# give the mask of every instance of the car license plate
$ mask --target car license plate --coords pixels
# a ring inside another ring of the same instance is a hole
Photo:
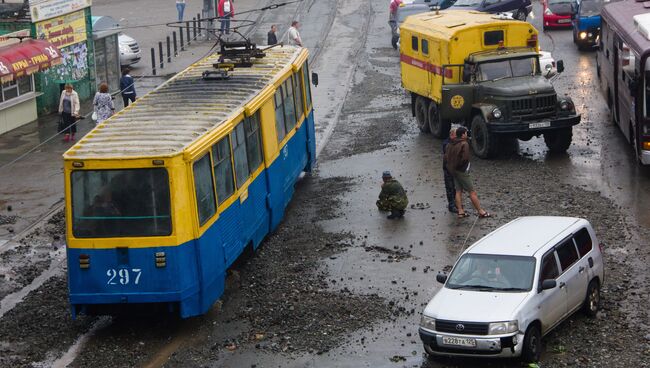
[[[444,345],[451,345],[469,347],[476,347],[476,340],[473,338],[448,337],[444,336],[443,335],[442,340],[442,341]]]
[[[561,23],[570,23],[571,21],[571,19],[560,19],[556,22]]]
[[[544,122],[530,123],[529,125],[529,129],[535,129],[549,127],[551,126],[551,122],[550,121],[546,121]]]

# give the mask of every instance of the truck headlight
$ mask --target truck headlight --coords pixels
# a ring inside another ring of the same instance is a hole
[[[496,119],[500,119],[502,117],[502,113],[499,108],[494,108],[492,111],[492,116]]]
[[[490,323],[488,333],[490,335],[498,335],[510,333],[518,331],[518,321],[515,320],[513,321]]]
[[[422,315],[421,319],[420,324],[421,327],[429,330],[435,331],[435,319],[427,316],[426,315]]]
[[[579,35],[580,39],[585,39],[587,37],[587,33],[583,31],[582,33],[581,31]]]
[[[564,99],[560,101],[560,109],[564,111],[570,110],[571,106],[571,104],[568,100]]]

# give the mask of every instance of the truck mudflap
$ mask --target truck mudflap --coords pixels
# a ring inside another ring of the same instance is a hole
[[[491,122],[487,123],[488,132],[497,134],[512,133],[527,133],[529,132],[535,134],[543,133],[545,131],[571,127],[580,123],[581,115],[573,115],[565,117],[544,119],[513,123],[505,122]]]

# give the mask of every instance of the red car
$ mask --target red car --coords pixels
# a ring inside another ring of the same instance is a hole
[[[542,0],[543,12],[543,27],[545,31],[548,28],[572,28],[572,18],[576,13],[578,8],[578,4],[577,0]]]

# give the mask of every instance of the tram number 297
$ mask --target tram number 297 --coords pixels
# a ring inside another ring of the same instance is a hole
[[[120,269],[108,269],[106,273],[108,278],[107,285],[119,285],[117,284],[126,285],[132,283],[136,285],[138,284],[142,273],[141,269],[129,269],[124,268]]]

